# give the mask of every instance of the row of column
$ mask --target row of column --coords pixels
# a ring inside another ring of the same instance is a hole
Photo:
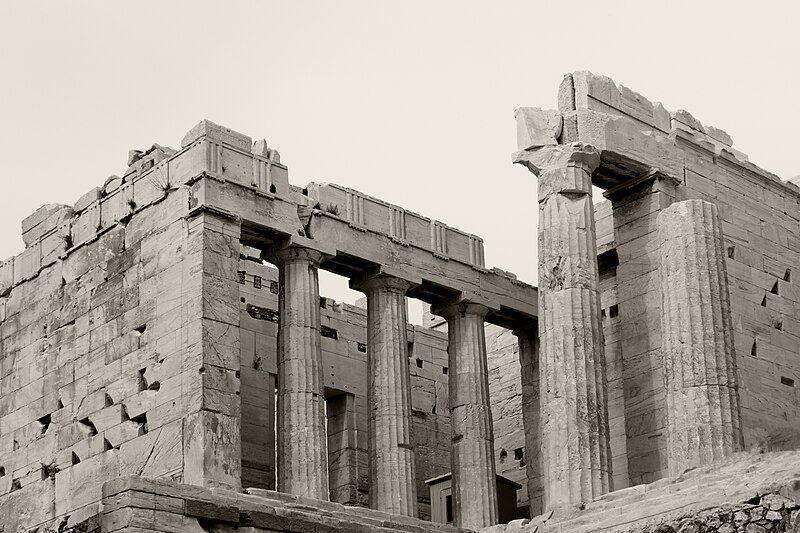
[[[267,257],[279,267],[278,384],[277,421],[278,491],[328,500],[327,436],[325,431],[324,390],[321,355],[318,268],[327,255],[322,251],[305,246],[285,248],[271,253]],[[376,272],[351,282],[352,287],[365,293],[367,297],[368,380],[370,507],[398,515],[417,516],[416,480],[411,432],[411,404],[405,295],[415,282]],[[484,330],[484,319],[489,309],[482,305],[460,301],[439,304],[433,311],[447,319],[449,340],[449,381],[452,436],[451,460],[455,523],[462,527],[477,529],[497,523],[497,501],[492,427]]]
[[[522,367],[529,383],[538,378],[538,402],[533,401],[534,390],[527,390],[526,445],[533,455],[540,450],[545,509],[589,501],[611,490],[611,460],[606,399],[606,380],[591,177],[601,158],[593,147],[577,144],[545,148],[524,162],[539,176],[539,331],[519,332]],[[672,471],[723,456],[742,447],[727,284],[719,219],[711,203],[689,200],[664,211],[659,219],[662,258],[663,348],[669,419],[668,445]],[[270,256],[280,271],[278,350],[278,490],[328,500],[328,474],[320,336],[320,318],[317,270],[325,252],[307,247],[289,247]],[[368,375],[370,507],[395,514],[415,516],[416,498],[407,346],[405,293],[415,282],[378,272],[350,284],[368,296]],[[452,441],[453,510],[457,526],[479,529],[497,522],[497,498],[484,326],[487,306],[455,299],[434,306],[433,312],[447,319]]]

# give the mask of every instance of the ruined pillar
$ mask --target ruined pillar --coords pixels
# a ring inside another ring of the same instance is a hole
[[[661,261],[660,266],[662,309],[662,350],[667,407],[667,456],[670,475],[678,475],[688,468],[712,462],[742,448],[742,439],[736,365],[732,328],[730,302],[720,219],[715,204],[700,200],[686,200],[672,205],[661,212],[657,218]]]
[[[522,409],[525,439],[525,453],[528,496],[531,516],[542,514],[543,493],[542,480],[540,437],[539,339],[537,325],[534,323],[527,327],[515,329],[513,333],[518,339],[522,394]]]
[[[171,275],[153,296],[155,307],[163,307],[169,312],[157,317],[158,327],[173,323],[171,314],[179,314],[184,325],[175,332],[182,348],[181,365],[185,369],[176,386],[182,387],[181,404],[186,411],[182,446],[183,482],[187,484],[236,490],[241,490],[242,462],[240,355],[239,329],[240,319],[237,302],[239,294],[238,277],[241,225],[239,220],[202,210],[182,221],[177,221],[162,229],[163,234],[182,241],[178,280]],[[172,301],[176,294],[169,285],[176,281],[180,298],[177,308]],[[162,246],[151,246],[152,254],[163,253]],[[146,414],[140,420],[147,422]]]
[[[325,254],[319,250],[303,247],[289,247],[271,253],[268,258],[279,267],[279,308],[277,370],[278,374],[277,423],[277,451],[278,491],[324,500],[329,500],[327,443],[323,373],[321,354],[318,266]]]
[[[516,161],[524,164],[538,176],[539,228],[539,312],[542,461],[546,510],[563,505],[590,501],[610,490],[610,455],[604,349],[600,310],[599,285],[591,175],[600,162],[599,153],[592,147],[578,142],[567,145],[550,145],[519,152]]]
[[[478,530],[497,523],[497,501],[493,427],[490,405],[484,324],[484,318],[489,310],[486,306],[472,303],[458,302],[434,306],[432,311],[446,319],[448,328],[449,390],[452,441],[451,458],[454,523],[457,527]]]
[[[352,287],[365,293],[367,297],[367,346],[368,378],[367,397],[369,413],[369,474],[370,484],[369,499],[371,508],[399,515],[416,516],[417,502],[413,443],[411,437],[411,396],[408,357],[407,323],[405,294],[412,284],[405,280],[383,274],[352,282]]]

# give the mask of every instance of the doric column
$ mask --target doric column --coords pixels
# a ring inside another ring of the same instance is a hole
[[[700,200],[686,200],[672,205],[661,212],[657,218],[661,257],[660,269],[662,304],[662,348],[667,407],[667,455],[670,474],[677,475],[691,467],[712,462],[742,448],[742,439],[736,365],[732,328],[730,302],[720,220],[714,204]]]
[[[567,145],[545,146],[517,154],[517,162],[523,163],[538,176],[539,222],[539,321],[540,353],[541,423],[545,508],[590,501],[609,491],[611,475],[604,349],[600,310],[599,285],[591,175],[600,162],[599,153],[592,147],[578,142]]]
[[[540,429],[539,351],[538,326],[534,323],[527,327],[515,329],[513,333],[518,339],[522,394],[522,409],[525,439],[525,456],[528,494],[531,517],[542,513],[543,494],[540,444],[541,440]]]
[[[383,275],[376,275],[350,283],[352,287],[366,293],[368,310],[367,333],[368,385],[367,394],[369,421],[369,468],[370,484],[369,499],[371,508],[399,515],[416,516],[417,502],[413,443],[411,437],[411,406],[405,293],[413,285],[409,282],[395,277]]]
[[[323,373],[321,356],[318,266],[325,254],[313,249],[301,247],[289,247],[270,253],[269,258],[279,267],[279,289],[277,429],[278,491],[325,500],[329,500],[328,464]]]
[[[494,451],[493,425],[490,405],[484,325],[484,318],[489,310],[485,305],[460,302],[434,306],[432,311],[446,319],[448,328],[449,390],[452,441],[451,458],[454,522],[457,527],[478,530],[497,523],[497,499]]]

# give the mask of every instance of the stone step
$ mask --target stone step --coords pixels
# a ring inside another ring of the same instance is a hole
[[[800,451],[761,454],[743,453],[734,455],[718,463],[690,470],[679,476],[660,480],[651,484],[632,487],[608,494],[584,505],[561,508],[523,523],[519,521],[507,526],[495,526],[484,533],[520,532],[537,533],[574,533],[638,531],[646,524],[677,522],[701,514],[725,513],[724,509],[756,507],[764,494],[782,494],[800,503]]]

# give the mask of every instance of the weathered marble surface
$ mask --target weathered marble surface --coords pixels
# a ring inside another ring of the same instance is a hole
[[[367,339],[368,374],[367,398],[369,413],[369,476],[372,481],[370,492],[370,507],[377,510],[408,516],[417,516],[417,497],[413,442],[411,435],[411,394],[408,359],[407,323],[405,293],[412,284],[405,280],[389,276],[376,275],[352,284],[366,294],[368,302]]]
[[[574,143],[569,145],[540,147],[517,153],[515,161],[528,167],[538,178],[539,218],[539,242],[540,366],[542,461],[545,491],[544,506],[548,509],[572,503],[589,501],[610,490],[610,459],[604,343],[601,322],[596,240],[591,190],[591,175],[600,162],[599,153],[591,146]]]
[[[292,494],[325,500],[329,498],[327,435],[325,428],[325,400],[320,338],[320,322],[318,266],[325,254],[310,248],[291,247],[273,253],[271,257],[279,268],[278,382],[277,421],[278,490]]]
[[[449,394],[452,436],[451,460],[453,481],[452,488],[454,516],[454,522],[457,526],[472,529],[478,529],[497,523],[497,509],[496,470],[494,456],[494,441],[489,391],[484,322],[488,307],[463,301],[436,306],[433,311],[447,320],[448,333],[449,377]]]
[[[721,222],[716,205],[700,200],[688,200],[672,204],[658,215],[661,261],[660,268],[662,311],[662,350],[667,408],[667,453],[669,470],[672,475],[678,475],[688,468],[710,463],[742,448],[742,440],[737,371]]]

